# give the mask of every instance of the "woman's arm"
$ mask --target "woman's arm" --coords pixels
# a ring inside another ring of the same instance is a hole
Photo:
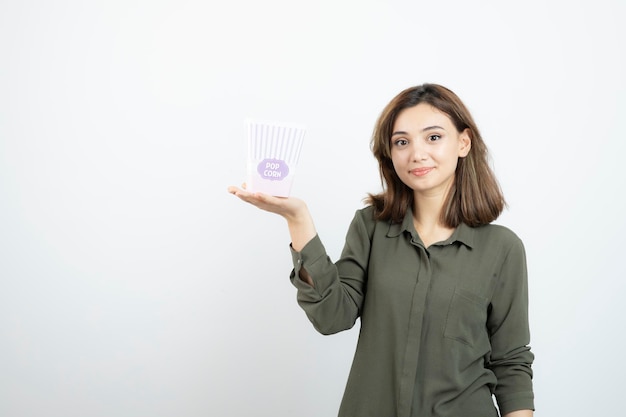
[[[503,416],[504,417],[533,417],[533,411],[531,410],[519,410],[517,411],[511,412]]]
[[[362,217],[362,213],[356,214],[349,228],[341,258],[336,264],[329,258],[315,228],[312,218],[306,205],[302,200],[291,197],[283,198],[245,191],[245,187],[228,187],[229,192],[243,200],[263,210],[281,215],[287,222],[292,241],[291,248],[294,265],[290,278],[297,291],[297,300],[317,330],[323,334],[332,334],[352,327],[360,314],[364,297],[372,231],[366,225]]]
[[[245,190],[245,183],[242,188],[232,186],[228,187],[228,191],[242,200],[266,211],[280,215],[286,220],[291,239],[291,245],[295,251],[301,251],[307,243],[311,241],[317,234],[312,217],[305,202],[299,199],[291,197],[286,198],[270,196],[266,194],[249,192]],[[302,270],[299,277],[308,284],[313,286],[313,281],[306,271]]]
[[[244,184],[243,188],[232,186],[228,187],[228,191],[242,200],[251,204],[263,210],[280,215],[286,219],[292,241],[292,245],[295,251],[300,251],[317,233],[311,216],[306,203],[302,200],[291,197],[286,198],[282,197],[276,197],[261,193],[254,193],[246,191]]]
[[[503,235],[502,245],[504,252],[497,282],[491,300],[491,309],[488,315],[487,323],[492,349],[487,365],[494,373],[498,381],[495,390],[495,396],[501,413],[505,416],[513,415],[518,410],[530,410],[534,408],[533,378],[532,365],[534,356],[530,348],[530,335],[528,315],[528,283],[525,250],[522,242],[516,235]]]

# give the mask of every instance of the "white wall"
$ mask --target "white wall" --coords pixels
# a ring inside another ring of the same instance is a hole
[[[626,276],[622,245],[626,227],[623,119],[626,113],[624,48],[626,8],[622,0],[497,2],[437,1],[287,1],[7,0],[0,2],[0,415],[8,417],[137,416],[335,416],[355,345],[357,329],[329,337],[317,335],[295,302],[295,290],[289,282],[288,234],[282,220],[244,204],[226,192],[227,185],[241,183],[245,174],[244,117],[259,117],[306,124],[309,128],[293,193],[307,200],[331,257],[339,256],[348,223],[367,192],[380,189],[376,164],[369,151],[369,137],[378,112],[401,88],[432,81],[452,87],[470,107],[492,152],[495,168],[511,207],[499,221],[514,229],[525,241],[529,260],[537,416],[614,415],[621,406]]]

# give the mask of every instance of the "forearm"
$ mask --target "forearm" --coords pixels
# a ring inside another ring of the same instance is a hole
[[[299,210],[297,214],[293,216],[285,216],[287,223],[291,240],[291,245],[295,251],[301,251],[308,242],[315,237],[317,233],[311,216],[307,208]]]
[[[332,334],[353,327],[361,312],[364,300],[367,277],[367,268],[371,245],[371,234],[365,226],[362,213],[357,212],[350,226],[346,236],[346,241],[339,261],[333,262],[328,255],[317,233],[301,251],[295,251],[292,245],[291,252],[294,267],[290,276],[292,282],[298,290],[297,297],[298,302],[318,331],[323,334]],[[309,275],[313,278],[312,282],[308,281]]]
[[[312,218],[306,206],[303,209],[299,210],[297,216],[285,216],[287,223],[291,239],[291,245],[294,250],[298,252],[302,250],[317,234]],[[314,287],[314,283],[309,273],[304,268],[300,269],[298,277],[312,287]]]

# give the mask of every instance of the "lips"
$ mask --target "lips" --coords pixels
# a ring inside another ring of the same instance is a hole
[[[430,172],[435,168],[432,167],[426,167],[422,168],[417,168],[410,171],[410,173],[414,175],[419,177],[427,175]]]

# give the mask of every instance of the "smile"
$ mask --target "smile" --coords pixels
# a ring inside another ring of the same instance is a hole
[[[434,169],[435,168],[429,167],[427,168],[417,168],[410,171],[410,173],[416,176],[424,176],[426,175]]]

